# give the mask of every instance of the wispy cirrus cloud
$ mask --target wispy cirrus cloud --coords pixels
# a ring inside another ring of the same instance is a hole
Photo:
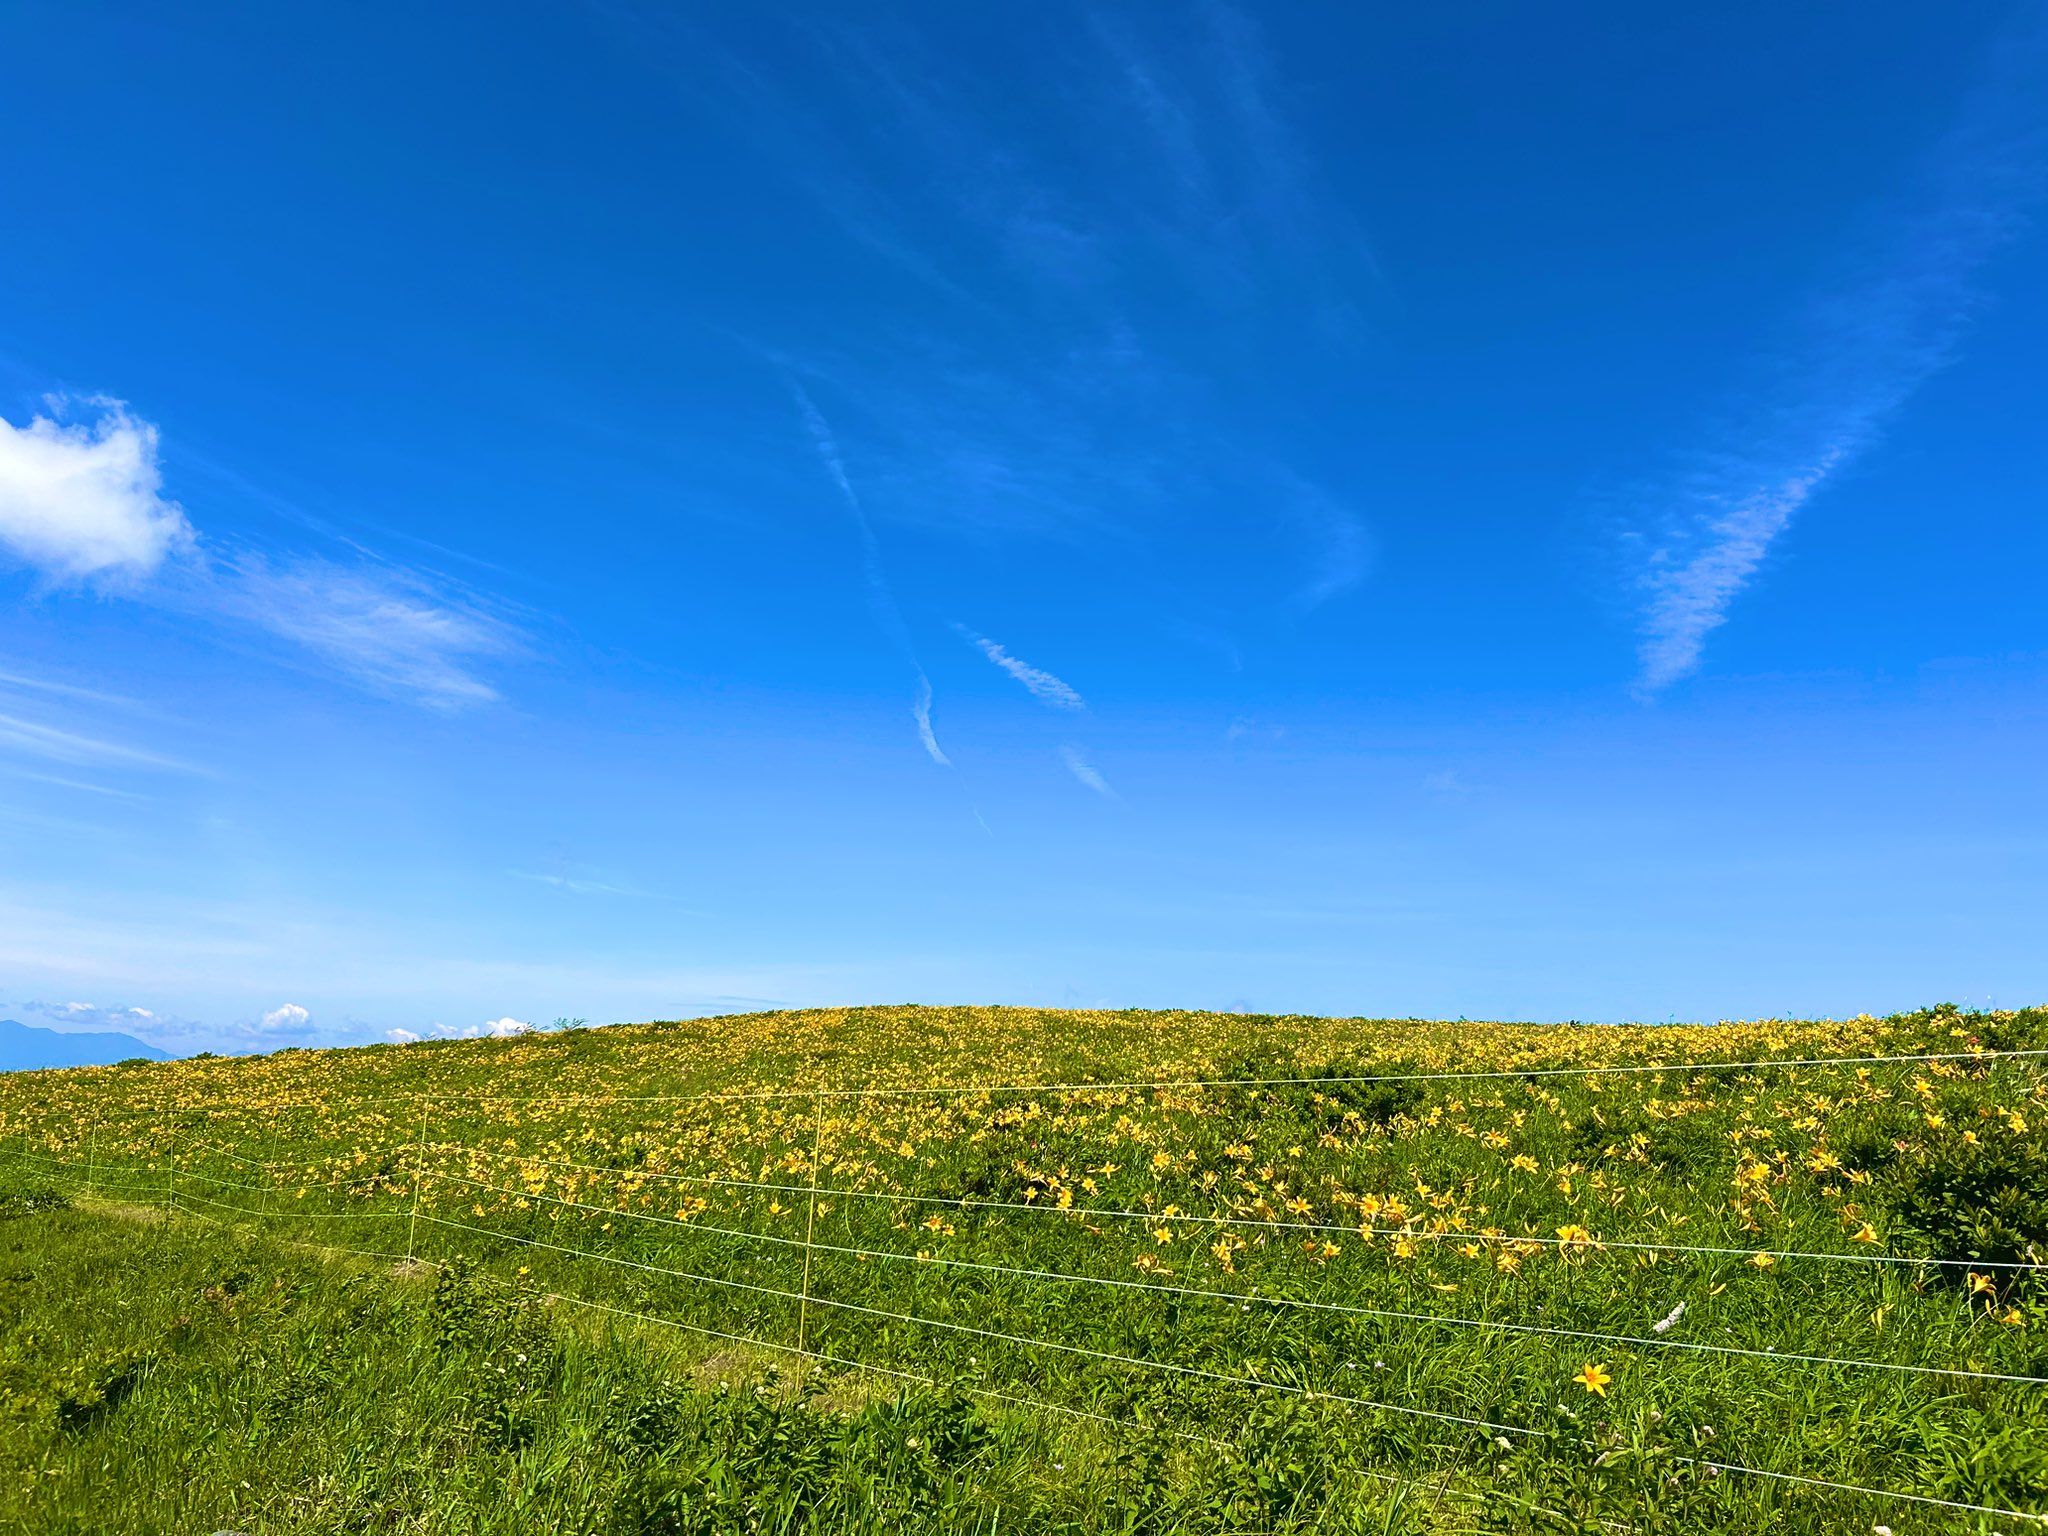
[[[0,670],[0,688],[5,688],[117,707],[133,707],[135,701],[126,697],[64,681],[7,670]]]
[[[1359,584],[1367,576],[1373,547],[1363,519],[1349,507],[1318,486],[1296,475],[1281,475],[1278,490],[1289,518],[1306,532],[1315,558],[1308,578],[1295,591],[1293,602],[1299,610],[1313,610]]]
[[[912,707],[913,718],[921,744],[934,762],[940,766],[951,766],[950,760],[939,746],[932,722],[933,690],[928,679],[920,672],[917,691]]]
[[[879,543],[864,506],[848,472],[835,434],[807,391],[791,376],[787,381],[818,456],[853,520],[860,542],[864,579],[870,608],[879,627],[912,670],[916,684],[911,713],[920,743],[935,764],[949,768],[951,762],[939,746],[932,723],[933,690],[916,652],[883,564]]]
[[[1053,708],[1075,712],[1084,711],[1087,706],[1081,695],[1066,682],[1050,672],[1031,665],[1012,655],[1000,644],[963,626],[955,625],[956,630],[982,653],[989,661],[1018,682],[1035,698]]]
[[[1151,237],[1190,282],[1236,306],[1269,309],[1272,294],[1285,293],[1290,310],[1327,336],[1349,332],[1358,324],[1363,292],[1377,286],[1380,275],[1368,241],[1345,200],[1332,192],[1296,124],[1296,105],[1263,30],[1244,11],[1214,1],[1193,6],[1168,36],[1140,24],[1145,14],[1097,13],[1090,29],[1114,70],[1106,101],[1128,130],[1121,138],[1149,146],[1155,160]]]
[[[0,747],[23,755],[75,766],[125,767],[193,772],[192,766],[175,759],[126,744],[10,714],[0,713]]]
[[[801,359],[806,383],[831,386],[833,478],[849,491],[843,449],[858,446],[865,519],[971,537],[1032,536],[1092,548],[1201,524],[1268,559],[1264,582],[1234,565],[1227,599],[1312,609],[1358,583],[1366,561],[1362,522],[1329,494],[1318,507],[1275,509],[1271,488],[1296,477],[1288,429],[1258,430],[1263,402],[1246,398],[1281,344],[1320,348],[1352,338],[1380,278],[1346,197],[1331,185],[1300,122],[1310,103],[1250,15],[1213,0],[1171,17],[1140,6],[1091,7],[1081,26],[1050,11],[1019,24],[1040,29],[1045,70],[1017,70],[1002,105],[975,88],[958,32],[905,15],[843,18],[729,12],[712,21],[632,2],[606,10],[689,109],[744,140],[802,205],[851,243],[831,260],[884,267],[861,325],[773,340],[769,349]],[[1304,582],[1297,574],[1304,548],[1317,569]]]
[[[370,689],[448,711],[496,700],[500,693],[482,674],[482,665],[524,652],[522,632],[474,598],[405,568],[367,562],[345,565],[319,558],[277,562],[250,555],[227,566],[217,597],[234,614],[290,641]]]
[[[234,619],[284,637],[358,684],[443,709],[494,700],[498,692],[482,675],[482,664],[522,652],[519,628],[475,595],[422,572],[360,556],[350,561],[304,556],[268,556],[206,542],[178,503],[163,495],[160,430],[120,400],[96,395],[79,401],[56,400],[49,416],[38,415],[19,428],[0,418],[0,553],[60,584],[88,581],[215,619]],[[49,756],[84,753],[107,757],[109,744],[68,743],[56,733],[15,721],[16,745],[39,739]],[[91,690],[47,683],[41,690],[74,698],[98,698]]]
[[[1102,776],[1083,756],[1077,748],[1069,745],[1061,747],[1060,752],[1062,762],[1075,779],[1093,792],[1106,798],[1116,799],[1115,793]]]
[[[548,886],[579,896],[606,896],[671,903],[679,899],[668,894],[595,878],[589,875],[564,872],[536,872],[516,869],[508,871],[514,878]],[[688,909],[677,909],[685,915],[703,915]]]
[[[145,797],[132,790],[76,777],[70,773],[45,771],[52,765],[68,770],[96,770],[103,773],[205,773],[196,765],[120,738],[104,718],[112,712],[135,713],[134,701],[107,692],[9,669],[0,673],[0,767],[11,777],[115,799],[139,800]]]
[[[1833,288],[1811,300],[1770,380],[1726,412],[1726,425],[1669,472],[1634,492],[1628,537],[1640,557],[1639,696],[1652,697],[1699,668],[1706,642],[1759,571],[1777,540],[1812,498],[1873,448],[1916,389],[1955,358],[1971,321],[1987,299],[1977,280],[1984,263],[2022,226],[2041,193],[2043,136],[2039,122],[2042,40],[2039,35],[2001,53],[1998,76],[1978,89],[1955,126],[1928,156],[1889,229]]]

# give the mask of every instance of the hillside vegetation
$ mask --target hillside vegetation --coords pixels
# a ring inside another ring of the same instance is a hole
[[[2039,1011],[1647,1028],[882,1007],[0,1076],[0,1527],[36,1531],[1205,1531],[2007,1531],[2048,1508],[2048,1014]]]

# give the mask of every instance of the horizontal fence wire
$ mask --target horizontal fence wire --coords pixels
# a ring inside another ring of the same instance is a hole
[[[1130,1421],[1042,1398],[1017,1394],[959,1381],[944,1381],[930,1375],[797,1346],[650,1313],[614,1306],[574,1294],[521,1285],[480,1270],[478,1277],[512,1292],[601,1314],[750,1347],[937,1390],[949,1390],[1011,1407],[1050,1414],[1120,1430],[1129,1430]],[[417,1260],[405,1255],[298,1240],[294,1245],[325,1254],[420,1264],[445,1271],[446,1266],[435,1260]],[[1147,1427],[1147,1432],[1225,1452],[1238,1452],[1237,1443],[1156,1425]],[[1370,1480],[1403,1488],[1420,1486],[1419,1481],[1368,1468],[1357,1470]],[[1439,1495],[1484,1502],[1486,1494],[1450,1486],[1446,1483],[1436,1488]],[[189,1213],[224,1228],[227,1224],[202,1212]],[[1561,1512],[1538,1506],[1541,1512],[1562,1518]],[[1436,1450],[1455,1448],[1431,1441]]]
[[[277,1212],[218,1200],[181,1188],[168,1197],[174,1204],[194,1200],[219,1209],[230,1210],[268,1220],[289,1218],[310,1221],[403,1221],[406,1214],[403,1210],[343,1212],[318,1212],[298,1210],[286,1212]]]
[[[796,1185],[565,1162],[482,1148],[462,1148],[469,1155],[533,1165],[611,1174],[617,1177],[807,1196],[930,1204],[969,1211],[995,1210],[1064,1217],[1189,1223],[1234,1228],[1333,1235],[1404,1237],[1421,1242],[1469,1241],[1497,1245],[1530,1244],[1581,1251],[1589,1247],[1751,1260],[1760,1254],[1775,1260],[1823,1261],[1911,1267],[1957,1267],[2019,1271],[2048,1270],[2048,1262],[1951,1259],[1905,1255],[1704,1246],[1624,1239],[1579,1240],[1448,1227],[1441,1231],[1374,1226],[1367,1222],[1346,1225],[1182,1212],[1168,1217],[1161,1211],[988,1200],[972,1196],[910,1192],[870,1191]]]
[[[1576,1077],[1655,1073],[1689,1074],[1967,1061],[1979,1063],[2048,1057],[2048,1048],[1714,1062],[1648,1063],[1404,1073],[1242,1078],[1167,1079],[1036,1084],[1024,1083],[700,1091],[669,1095],[598,1095],[576,1094],[499,1095],[470,1092],[419,1095],[440,1102],[455,1100],[495,1103],[675,1103],[697,1101],[734,1102],[1028,1093],[1067,1094],[1219,1088],[1270,1088],[1300,1086],[1503,1080],[1559,1076]]]
[[[1531,1436],[1540,1432],[1478,1418],[1299,1387],[1252,1377],[1241,1377],[1171,1362],[1149,1360],[914,1314],[892,1312],[882,1308],[771,1287],[641,1262],[422,1214],[419,1220],[537,1249],[569,1254],[636,1270],[786,1300],[889,1320],[911,1323],[1028,1348],[1038,1348],[1100,1361],[1194,1377],[1233,1386],[1276,1390],[1308,1398],[1503,1433]]]
[[[1209,1380],[1226,1385],[1281,1392],[1307,1399],[1375,1410],[1503,1434],[1540,1438],[1542,1432],[1506,1423],[1322,1391],[1254,1377],[1240,1377],[1170,1362],[1148,1360],[930,1318],[813,1296],[810,1303],[895,1321],[914,1323],[1030,1348],[1041,1348],[1111,1363]],[[2048,1524],[2048,1515],[1759,1469],[1741,1463],[1674,1458],[1728,1475],[1756,1475],[1881,1500],[1896,1499],[1958,1511]],[[789,1300],[803,1300],[799,1293],[661,1267],[422,1215],[421,1220],[542,1250],[550,1250],[636,1269]]]
[[[1445,1314],[1408,1312],[1331,1302],[1016,1267],[928,1254],[851,1247],[735,1228],[537,1194],[442,1172],[427,1172],[424,1177],[455,1182],[472,1188],[665,1228],[852,1257],[967,1270],[1032,1280],[1094,1286],[1245,1305],[1259,1305],[1393,1321],[1410,1322],[1734,1357],[2035,1386],[2048,1385],[2048,1377],[1827,1356],[1523,1324]]]
[[[604,1304],[571,1294],[536,1288],[527,1293],[548,1300],[624,1319],[715,1338],[940,1390],[950,1390],[1029,1411],[1040,1411],[1126,1431],[1132,1426],[1125,1420],[1041,1398],[1013,1394],[958,1381],[943,1382],[932,1376],[785,1344]],[[1149,1432],[1211,1449],[1242,1454],[1237,1442],[1157,1426],[1145,1426]],[[1354,1469],[1370,1480],[1406,1489],[1423,1486],[1421,1481],[1367,1468]],[[1489,1496],[1477,1491],[1453,1487],[1446,1482],[1432,1486],[1438,1495],[1485,1503]],[[1536,1511],[1563,1520],[1564,1513],[1538,1504]],[[516,1291],[520,1288],[496,1276],[486,1276],[496,1284]],[[1456,1449],[1440,1442],[1428,1442],[1436,1450]],[[1601,1522],[1606,1528],[1617,1528],[1613,1522]]]
[[[1429,1326],[1476,1327],[1507,1333],[1539,1335],[1632,1347],[1666,1348],[1826,1367],[1860,1368],[2030,1386],[2048,1384],[2048,1378],[1819,1356],[1521,1324],[1310,1301],[1019,1268],[977,1261],[913,1256],[887,1250],[862,1249],[739,1231],[536,1194],[424,1168],[425,1145],[414,1145],[414,1166],[409,1174],[414,1202],[411,1212],[394,1206],[386,1210],[342,1212],[308,1210],[300,1206],[279,1210],[233,1204],[175,1186],[178,1179],[197,1180],[213,1188],[232,1188],[274,1197],[283,1193],[283,1185],[242,1184],[178,1164],[178,1142],[174,1135],[164,1187],[152,1187],[153,1195],[199,1219],[227,1226],[204,1211],[188,1209],[187,1201],[267,1222],[288,1218],[301,1221],[368,1220],[426,1222],[436,1227],[696,1283],[991,1340],[1027,1350],[1045,1350],[1123,1367],[1155,1371],[1247,1389],[1269,1391],[1501,1435],[1540,1436],[1542,1432],[1492,1420],[1355,1396],[1165,1361],[1151,1360],[910,1313],[895,1312],[859,1303],[778,1288],[649,1264],[448,1219],[418,1208],[418,1192],[426,1178],[446,1179],[493,1192],[633,1220],[859,1258],[893,1260],[982,1271],[1034,1281],[1098,1285],[1229,1303],[1288,1306]],[[1450,1082],[1651,1073],[1691,1075],[1797,1069],[1832,1069],[1964,1061],[1978,1065],[2048,1056],[2048,1050],[1976,1051],[1721,1062],[1649,1063],[1448,1072],[1281,1078],[1194,1079],[1052,1084],[944,1085],[858,1089],[803,1089],[656,1095],[601,1095],[579,1094],[510,1096],[415,1093],[404,1097],[415,1105],[444,1104],[457,1097],[470,1101],[535,1104],[733,1102],[753,1100],[842,1100],[851,1098],[986,1095],[1017,1093],[1085,1095],[1094,1093],[1221,1088],[1255,1089],[1433,1081]],[[2032,1271],[2048,1267],[2040,1262],[1932,1259],[1898,1255],[1815,1252],[1672,1244],[1619,1239],[1593,1241],[1468,1231],[1426,1231],[1306,1222],[1278,1222],[1255,1218],[1099,1208],[1079,1208],[901,1192],[843,1190],[571,1163],[460,1145],[453,1150],[526,1165],[567,1168],[626,1180],[675,1182],[755,1190],[815,1199],[821,1197],[943,1205],[964,1209],[1048,1213],[1079,1219],[1128,1219],[1332,1234],[1384,1235],[1435,1241],[1458,1239],[1508,1245],[1532,1244],[1581,1250],[1591,1247],[1751,1259],[1762,1253],[1774,1259],[1834,1261],[1919,1267],[1949,1265],[1983,1270]],[[2048,1524],[2048,1515],[1838,1481],[1699,1457],[1677,1456],[1673,1462],[1734,1476],[1748,1476],[1883,1501],[1890,1500],[1976,1515]],[[825,1363],[937,1386],[932,1378],[866,1362],[839,1358],[677,1320],[628,1311],[563,1293],[545,1292],[551,1300],[813,1359]],[[86,1180],[93,1186],[144,1188],[139,1177],[154,1178],[157,1168],[137,1169],[131,1164],[86,1168]],[[215,1144],[186,1142],[186,1153],[197,1150],[266,1171],[299,1166],[295,1161],[255,1159]],[[963,1390],[1033,1408],[1115,1423],[1103,1416],[1031,1398],[1017,1398],[963,1385]],[[304,1244],[321,1251],[396,1262],[419,1262],[413,1256],[320,1244]],[[18,1157],[74,1173],[76,1164],[19,1144],[8,1150]],[[398,1100],[327,1101],[299,1108],[351,1107],[354,1103],[375,1102],[390,1110]],[[344,1174],[315,1187],[332,1188],[378,1176]],[[122,1174],[140,1175],[133,1182]],[[387,1156],[401,1148],[383,1149]]]
[[[506,1280],[487,1271],[477,1271],[477,1277],[512,1292],[617,1318],[679,1331],[938,1390],[948,1390],[1027,1411],[1042,1412],[1123,1431],[1133,1427],[1127,1420],[1038,1397],[1017,1394],[888,1366],[594,1301],[585,1297]],[[411,1263],[446,1271],[441,1261],[300,1240],[293,1245],[324,1254]],[[1146,1432],[1215,1450],[1242,1454],[1237,1442],[1149,1424]],[[1372,1481],[1405,1489],[1421,1487],[1423,1481],[1369,1468],[1355,1468],[1356,1472]],[[1491,1497],[1483,1492],[1451,1486],[1445,1481],[1430,1486],[1438,1496],[1484,1503]],[[1561,1520],[1567,1518],[1563,1512],[1538,1504],[1534,1510]],[[1456,1451],[1456,1447],[1432,1440],[1424,1446],[1440,1451]],[[1603,1529],[1629,1530],[1612,1521],[1601,1521]],[[193,1211],[199,1218],[225,1227],[217,1218]]]
[[[393,1116],[406,1103],[573,1104],[664,1104],[795,1100],[938,1097],[1013,1094],[1078,1094],[1230,1088],[1250,1089],[1427,1082],[1459,1082],[1646,1074],[1707,1074],[1966,1062],[1983,1065],[2048,1057],[2048,1047],[1853,1056],[1709,1061],[1621,1063],[1585,1066],[1537,1066],[1486,1070],[1272,1077],[1117,1080],[1095,1082],[893,1085],[864,1087],[694,1091],[672,1094],[501,1094],[410,1089],[389,1094],[310,1100],[276,1106],[278,1113],[373,1106]],[[140,1109],[100,1114],[101,1121],[164,1120],[162,1110]]]

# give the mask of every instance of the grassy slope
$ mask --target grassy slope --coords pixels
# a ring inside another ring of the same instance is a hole
[[[2021,1509],[2048,1509],[2047,1387],[1926,1374],[1925,1367],[2048,1376],[2042,1286],[2024,1272],[1746,1256],[1764,1252],[2028,1259],[2048,1234],[2048,1080],[2036,1060],[1589,1075],[1586,1066],[1952,1052],[2048,1046],[2038,1013],[1646,1030],[996,1010],[867,1009],[0,1078],[0,1140],[14,1191],[68,1190],[73,1209],[12,1208],[0,1229],[0,1385],[13,1399],[0,1472],[0,1522],[37,1530],[1212,1529],[1568,1529],[1612,1519],[1643,1529],[1992,1529],[1980,1519],[1711,1471],[1708,1460]],[[951,1092],[939,1086],[1444,1073],[1510,1073],[1461,1081]],[[1675,1342],[1885,1362],[1893,1371],[1677,1349]],[[1019,1398],[1099,1414],[1105,1422],[1020,1407]],[[1598,1397],[1576,1379],[1592,1364],[1611,1379]],[[1562,1339],[1539,1327],[1646,1341]],[[337,1256],[336,1246],[427,1261]]]

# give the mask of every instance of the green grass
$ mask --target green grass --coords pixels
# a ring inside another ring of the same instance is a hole
[[[1815,1531],[2019,1531],[2023,1521],[1810,1486],[1808,1479],[2048,1514],[2048,1386],[1996,1377],[2048,1377],[2048,1188],[2048,1057],[2040,1012],[1655,1030],[896,1008],[781,1015],[479,1042],[0,1077],[0,1526],[33,1531]],[[1961,1060],[1796,1067],[1718,1064],[1932,1054]]]

